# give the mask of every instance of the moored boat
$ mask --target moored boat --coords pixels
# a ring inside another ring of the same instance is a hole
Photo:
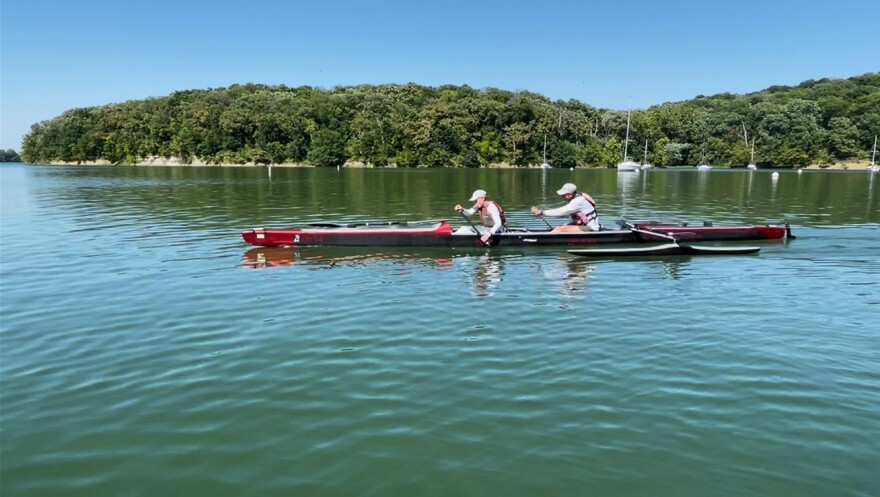
[[[259,246],[355,246],[478,247],[485,246],[480,240],[483,227],[463,226],[456,229],[446,220],[410,223],[406,222],[321,223],[289,228],[255,228],[242,231],[241,235],[248,244]],[[685,223],[677,224],[653,222],[640,222],[630,223],[620,220],[618,229],[605,229],[598,231],[586,231],[574,226],[542,230],[523,228],[512,228],[505,232],[495,234],[490,240],[490,246],[513,246],[542,245],[577,246],[615,243],[619,244],[666,241],[671,237],[681,241],[729,241],[782,239],[791,236],[789,225],[762,225],[716,226],[711,223],[705,223],[700,226],[691,226]]]

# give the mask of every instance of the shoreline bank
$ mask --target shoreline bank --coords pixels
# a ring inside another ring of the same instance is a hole
[[[46,165],[71,166],[117,166],[121,167],[142,166],[173,166],[196,167],[267,167],[290,168],[307,168],[322,167],[301,163],[259,164],[251,162],[247,163],[207,163],[197,158],[188,163],[179,158],[173,157],[152,157],[136,163],[113,163],[107,160],[85,161],[51,161]],[[766,168],[769,169],[789,169],[826,170],[867,170],[870,165],[870,161],[850,161],[827,165],[812,164],[801,168]],[[396,165],[376,166],[355,161],[349,161],[338,167],[353,169],[357,168],[370,169],[390,169],[403,168]],[[540,169],[542,165],[532,165],[518,166],[505,163],[494,163],[481,167],[488,169]],[[716,166],[715,169],[746,169],[743,167],[732,167]],[[688,169],[688,166],[673,166],[668,169]],[[579,167],[576,169],[605,169],[600,167]],[[411,169],[423,169],[431,167],[419,165]],[[552,169],[570,169],[564,167]],[[464,166],[460,169],[469,169]]]

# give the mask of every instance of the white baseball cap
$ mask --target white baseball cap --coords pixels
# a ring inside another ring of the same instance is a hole
[[[576,192],[577,191],[577,187],[572,183],[567,183],[562,186],[562,188],[557,191],[557,195],[561,195],[572,194]]]
[[[487,195],[486,191],[481,189],[479,189],[474,191],[472,196],[469,201],[475,201],[479,198],[482,197],[486,197]]]

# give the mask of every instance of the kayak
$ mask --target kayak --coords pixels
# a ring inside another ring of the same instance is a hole
[[[480,238],[487,228],[480,226],[462,226],[456,229],[446,220],[401,222],[317,223],[302,227],[280,228],[255,228],[242,231],[241,236],[248,244],[258,246],[400,246],[423,247],[486,247]],[[653,242],[667,242],[671,238],[677,241],[720,241],[775,240],[792,237],[789,225],[760,225],[716,226],[708,221],[696,227],[685,223],[635,222],[618,221],[618,228],[588,231],[576,226],[566,226],[561,229],[549,229],[511,228],[503,233],[497,233],[491,237],[488,246],[577,246],[601,244],[619,244]]]
[[[567,250],[570,254],[587,257],[613,257],[636,256],[662,256],[717,255],[733,255],[752,254],[760,251],[760,247],[744,246],[719,247],[672,243],[662,245],[642,246],[615,248],[583,249],[579,250]]]

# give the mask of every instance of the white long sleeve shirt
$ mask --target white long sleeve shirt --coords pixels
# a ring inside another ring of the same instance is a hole
[[[596,209],[582,194],[578,194],[567,205],[554,209],[550,209],[543,211],[543,215],[552,217],[559,216],[570,216],[577,213],[582,213],[589,218],[593,216],[595,217],[586,224],[591,231],[596,231],[600,230],[600,225],[597,214],[595,215]]]
[[[493,224],[489,229],[489,233],[493,235],[503,227],[500,210],[494,202],[490,201],[484,201],[484,207],[485,211],[492,220]],[[478,208],[476,204],[471,208],[462,210],[468,216],[472,216],[478,212]]]

